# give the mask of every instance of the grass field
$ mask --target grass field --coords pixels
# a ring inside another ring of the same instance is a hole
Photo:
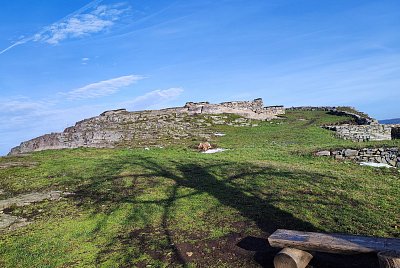
[[[0,267],[235,267],[258,267],[259,259],[272,257],[254,255],[254,250],[239,246],[246,241],[264,239],[278,228],[392,237],[400,237],[400,172],[396,169],[379,169],[360,166],[352,162],[340,162],[330,158],[316,158],[311,153],[320,149],[353,148],[364,146],[400,146],[398,141],[358,143],[336,139],[330,131],[320,128],[321,124],[333,123],[347,118],[329,115],[324,112],[289,112],[286,119],[258,123],[259,127],[242,127],[214,126],[216,131],[223,132],[227,136],[214,138],[211,142],[230,150],[217,154],[201,154],[191,148],[195,141],[184,141],[184,145],[150,149],[78,149],[38,152],[27,156],[0,158],[0,163],[15,162],[37,163],[30,167],[13,167],[0,169],[0,189],[5,190],[0,199],[35,191],[59,190],[76,193],[59,201],[48,201],[12,209],[11,214],[28,218],[34,223],[17,230],[0,234]]]

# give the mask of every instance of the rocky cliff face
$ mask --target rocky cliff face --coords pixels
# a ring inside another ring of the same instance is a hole
[[[9,155],[13,155],[41,150],[85,147],[104,148],[164,145],[176,140],[188,138],[208,138],[212,136],[211,125],[225,124],[236,126],[248,126],[252,124],[251,120],[269,120],[284,112],[283,106],[263,107],[262,99],[246,102],[228,102],[219,104],[199,103],[188,103],[183,107],[137,112],[129,112],[124,109],[107,111],[98,116],[78,122],[72,127],[67,128],[61,133],[53,133],[44,135],[22,143],[10,151]],[[234,118],[226,114],[238,115],[242,118]]]

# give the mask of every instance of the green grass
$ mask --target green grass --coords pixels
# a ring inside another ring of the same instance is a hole
[[[0,158],[0,163],[13,162],[36,162],[37,166],[0,169],[0,187],[8,196],[35,191],[58,190],[74,192],[74,196],[58,201],[49,201],[15,209],[12,214],[28,217],[34,223],[18,230],[0,234],[0,267],[144,267],[149,264],[153,267],[181,266],[192,267],[236,267],[251,266],[250,262],[239,257],[225,258],[233,235],[265,237],[279,228],[393,237],[400,237],[400,173],[395,169],[377,169],[359,166],[351,162],[339,162],[329,158],[315,158],[311,153],[319,149],[356,148],[363,146],[400,146],[399,141],[357,143],[336,139],[331,131],[320,128],[321,124],[334,123],[347,118],[328,115],[324,112],[309,112],[289,112],[285,119],[259,123],[259,127],[243,127],[215,126],[215,131],[224,132],[227,136],[215,138],[212,142],[231,150],[218,154],[200,154],[189,147],[191,141],[161,149],[78,149],[36,152],[29,156]],[[187,252],[194,252],[190,258]]]

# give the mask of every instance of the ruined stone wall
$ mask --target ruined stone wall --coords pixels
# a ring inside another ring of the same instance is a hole
[[[389,125],[379,125],[381,124],[373,125],[345,125],[333,126],[324,126],[324,128],[335,131],[337,137],[347,140],[350,140],[358,142],[368,141],[372,141],[391,140],[392,138],[391,132],[393,127]]]
[[[293,111],[330,111],[336,109],[336,107],[332,106],[300,106],[298,107],[292,107],[286,108],[286,110]]]
[[[252,101],[242,101],[224,102],[219,104],[219,106],[229,108],[241,110],[250,110],[254,112],[259,113],[263,112],[263,108],[264,108],[263,102],[261,98],[259,98]]]
[[[381,163],[391,165],[391,166],[400,168],[400,152],[399,148],[365,148],[361,149],[346,149],[330,151],[321,151],[316,153],[317,156],[330,156],[336,159],[341,160],[354,160],[360,162],[364,162]]]
[[[246,118],[260,120],[270,120],[276,118],[277,116],[285,113],[285,108],[282,106],[276,106],[264,107],[262,99],[259,98],[252,101],[241,101],[225,102],[218,104],[211,104],[207,102],[200,102],[196,103],[192,102],[189,102],[184,106],[189,114],[223,114],[225,113],[230,114],[234,114],[242,116]]]
[[[365,114],[358,111],[353,107],[343,107],[323,106],[303,106],[299,107],[291,107],[286,109],[286,110],[293,111],[326,111],[333,115],[340,116],[346,116],[354,118],[355,124],[362,125],[378,124],[378,121],[372,118]],[[355,112],[346,111],[346,109],[348,110],[352,110]]]
[[[340,116],[348,116],[353,118],[357,125],[375,125],[379,124],[377,120],[374,119],[367,116],[362,116],[358,114],[349,112],[347,111],[343,111],[335,109],[329,111],[329,114]]]
[[[276,115],[282,115],[286,113],[286,108],[285,110],[284,106],[266,106],[268,107],[264,107],[264,109],[267,114]]]

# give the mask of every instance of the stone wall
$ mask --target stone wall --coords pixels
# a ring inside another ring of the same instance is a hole
[[[330,111],[336,109],[336,107],[332,106],[300,106],[298,107],[292,107],[286,108],[286,110],[295,111]]]
[[[372,141],[391,140],[392,138],[392,125],[379,125],[381,124],[373,125],[352,125],[344,124],[346,125],[332,126],[324,126],[324,128],[335,131],[337,137],[347,140],[350,140],[358,142],[368,141]]]
[[[184,107],[189,114],[234,114],[239,115],[246,118],[260,120],[270,120],[275,118],[279,115],[285,114],[285,108],[282,106],[274,106],[264,107],[263,102],[261,98],[250,101],[241,101],[225,102],[218,104],[211,104],[208,102],[187,102]]]
[[[361,125],[375,125],[379,124],[377,120],[374,119],[367,116],[362,116],[359,114],[346,111],[338,110],[339,109],[334,109],[329,111],[329,114],[340,116],[348,116],[353,118],[356,124]]]
[[[284,115],[286,112],[286,108],[285,110],[284,106],[280,105],[281,106],[270,106],[264,107],[264,109],[267,114],[280,115]]]
[[[391,166],[400,168],[400,152],[399,148],[365,148],[361,149],[347,149],[328,151],[321,151],[316,153],[317,156],[330,156],[336,159],[341,160],[353,160],[361,162],[365,162],[380,163],[391,165]]]
[[[365,114],[358,111],[353,107],[343,107],[323,106],[303,106],[299,107],[293,107],[287,108],[287,110],[296,111],[326,111],[333,115],[340,116],[346,116],[354,118],[355,124],[362,125],[378,124],[378,121],[372,118]],[[347,111],[350,110],[354,112]]]

